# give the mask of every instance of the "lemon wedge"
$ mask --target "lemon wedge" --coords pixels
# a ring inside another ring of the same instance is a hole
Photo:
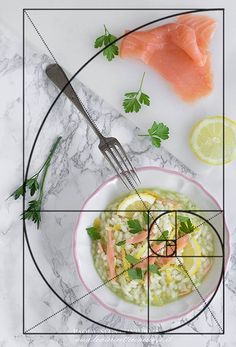
[[[137,210],[141,211],[145,211],[151,207],[155,201],[156,197],[150,194],[146,193],[140,193],[138,194],[134,194],[130,195],[123,200],[118,206],[118,213],[120,216],[124,216],[128,218],[132,218],[132,217]]]
[[[182,255],[183,256],[185,256],[182,259],[184,269],[187,271],[190,276],[195,274],[199,269],[201,264],[201,262],[200,258],[195,257],[197,256],[201,256],[201,248],[199,244],[195,238],[193,237],[192,236],[187,245],[184,249]]]
[[[193,128],[190,134],[190,145],[195,155],[202,161],[208,164],[213,165],[218,165],[223,164],[223,116],[215,116],[213,117],[209,117],[197,123]],[[224,116],[224,146],[225,150],[224,157],[224,163],[230,162],[236,158],[236,122]]]

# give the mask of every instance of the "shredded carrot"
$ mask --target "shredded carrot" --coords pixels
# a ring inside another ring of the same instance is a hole
[[[128,239],[127,239],[126,243],[129,244],[133,244],[138,243],[144,241],[147,237],[148,234],[147,231],[143,231],[141,232],[140,232],[136,235]]]

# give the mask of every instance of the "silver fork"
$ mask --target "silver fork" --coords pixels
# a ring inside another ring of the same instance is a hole
[[[72,102],[85,118],[88,123],[94,131],[100,140],[99,145],[99,149],[109,163],[118,175],[122,181],[128,189],[134,189],[140,182],[139,178],[126,153],[119,141],[113,137],[104,137],[99,130],[96,125],[90,117],[86,109],[80,100],[69,81],[65,73],[61,67],[57,64],[52,64],[46,67],[46,73],[49,78]]]

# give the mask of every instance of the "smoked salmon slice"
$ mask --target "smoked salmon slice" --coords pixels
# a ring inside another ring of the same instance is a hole
[[[141,231],[143,232],[139,233],[136,235],[128,239],[126,243],[129,244],[135,244],[143,241],[147,238],[148,234],[148,232],[146,231]]]
[[[147,31],[140,31],[129,34],[122,40],[120,50],[120,56],[123,58],[135,58],[140,60],[151,67],[169,82],[179,96],[186,101],[193,101],[209,94],[213,88],[213,78],[211,66],[211,56],[208,50],[209,43],[216,29],[216,21],[206,16],[189,15],[179,16],[179,18],[176,23],[171,23],[163,25]]]

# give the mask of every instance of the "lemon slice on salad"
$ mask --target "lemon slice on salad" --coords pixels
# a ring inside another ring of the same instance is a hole
[[[183,251],[182,256],[184,256],[182,259],[183,267],[185,268],[183,269],[185,273],[185,269],[186,270],[190,276],[195,274],[199,269],[201,264],[201,259],[195,256],[201,256],[201,248],[197,240],[193,237],[192,236],[188,243],[186,246]]]
[[[195,155],[202,161],[208,164],[213,165],[218,165],[223,164],[223,116],[216,116],[214,117],[209,117],[197,123],[193,128],[190,135],[190,145]],[[226,117],[224,119],[224,149],[225,147],[224,163],[230,162],[236,158],[236,122]]]
[[[156,199],[156,197],[150,194],[146,193],[141,193],[137,194],[134,194],[130,195],[123,200],[122,201],[118,206],[118,213],[120,216],[124,216],[128,218],[132,218],[136,210],[143,211],[147,210],[148,209],[152,206]]]

